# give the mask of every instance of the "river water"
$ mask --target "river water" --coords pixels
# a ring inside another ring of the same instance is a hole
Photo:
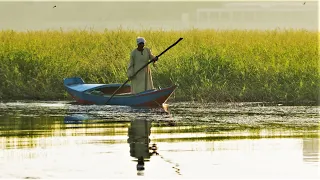
[[[320,177],[319,160],[319,106],[287,106],[280,104],[246,103],[215,103],[209,104],[187,103],[169,103],[168,112],[158,109],[138,109],[122,106],[85,106],[75,105],[66,101],[38,102],[30,101],[21,101],[17,102],[0,102],[0,178],[13,179],[36,179],[101,178],[105,179],[126,178],[132,179],[136,178],[159,179],[166,178],[219,179],[230,178],[234,179],[287,178],[291,179],[295,178],[304,179]]]

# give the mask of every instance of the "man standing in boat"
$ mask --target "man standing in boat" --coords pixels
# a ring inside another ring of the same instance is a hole
[[[133,76],[137,71],[149,62],[149,60],[153,60],[154,58],[154,66],[158,58],[157,56],[153,55],[150,49],[145,47],[144,48],[146,41],[143,37],[138,37],[136,40],[137,44],[137,48],[132,51],[130,55],[130,62],[128,66],[127,75],[128,77],[131,81],[131,92],[133,93],[137,93],[152,89],[154,89],[152,77],[151,72],[151,70],[149,66],[147,66],[136,74],[133,78]]]

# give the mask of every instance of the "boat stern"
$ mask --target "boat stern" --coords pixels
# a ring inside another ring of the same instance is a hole
[[[140,96],[146,96],[149,100],[139,103],[138,103],[134,106],[141,107],[163,107],[163,105],[169,98],[173,93],[178,86],[177,85],[173,85],[173,86],[166,88],[161,89],[157,91],[139,95]]]

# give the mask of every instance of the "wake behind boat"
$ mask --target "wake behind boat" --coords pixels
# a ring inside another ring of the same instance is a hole
[[[81,77],[73,77],[71,78],[64,78],[64,86],[69,94],[80,104],[85,104],[108,105],[122,105],[126,106],[149,107],[162,107],[177,87],[176,85],[169,87],[161,89],[155,89],[149,90],[135,94],[131,94],[131,85],[127,84],[121,87],[122,84],[86,84]],[[116,94],[110,99],[111,95],[117,90]],[[122,87],[119,89],[117,88]]]

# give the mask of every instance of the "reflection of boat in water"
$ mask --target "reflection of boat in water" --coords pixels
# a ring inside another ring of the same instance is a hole
[[[149,161],[152,155],[158,155],[157,151],[157,147],[156,144],[151,144],[153,145],[149,146],[150,141],[151,127],[152,122],[144,118],[137,118],[133,120],[132,119],[130,126],[128,130],[128,138],[127,142],[129,143],[130,147],[130,156],[136,158],[137,160],[137,167],[138,175],[139,175],[143,174],[144,168],[145,170],[144,163],[147,161]]]
[[[64,117],[64,123],[67,124],[81,124],[85,122],[87,120],[91,118],[87,115],[83,114],[71,114],[73,115],[68,115]]]

